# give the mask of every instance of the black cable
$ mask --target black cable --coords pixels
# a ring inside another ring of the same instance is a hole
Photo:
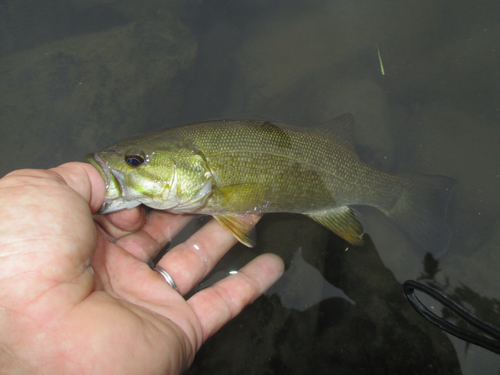
[[[414,309],[430,322],[447,332],[461,339],[477,345],[496,353],[500,355],[500,330],[493,326],[481,320],[440,292],[429,286],[413,280],[408,280],[403,283],[404,294]],[[432,297],[471,325],[493,338],[493,339],[463,329],[436,315],[424,306],[415,294],[415,289],[423,292]]]

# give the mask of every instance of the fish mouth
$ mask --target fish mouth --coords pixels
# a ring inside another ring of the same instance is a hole
[[[97,169],[104,181],[106,190],[104,203],[97,213],[107,213],[111,212],[116,211],[114,202],[118,199],[122,197],[123,191],[122,187],[120,183],[117,179],[110,167],[106,164],[98,154],[97,152],[93,154],[87,154],[85,159]]]
[[[85,156],[85,159],[97,169],[104,181],[106,185],[106,189],[107,191],[109,186],[110,176],[109,169],[97,153],[90,153]]]

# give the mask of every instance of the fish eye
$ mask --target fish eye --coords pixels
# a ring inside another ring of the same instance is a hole
[[[136,148],[134,148],[129,150],[125,153],[125,157],[124,159],[127,164],[128,165],[135,168],[140,166],[141,165],[145,162],[145,156],[143,151]]]
[[[133,167],[137,167],[144,163],[144,161],[145,161],[143,157],[138,155],[131,155],[125,157],[125,161],[129,166]]]

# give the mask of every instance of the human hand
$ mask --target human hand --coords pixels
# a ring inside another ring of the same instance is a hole
[[[186,215],[175,215],[155,210],[148,215],[140,208],[95,217],[99,224],[95,224],[92,215],[103,204],[105,188],[101,176],[92,165],[80,163],[69,163],[50,170],[18,170],[0,179],[0,372],[12,374],[88,374],[178,374],[188,367],[203,342],[260,295],[280,277],[283,271],[283,262],[276,255],[266,254],[255,259],[237,273],[195,294],[186,302],[182,296],[200,282],[220,259],[237,241],[213,219],[185,242],[172,249],[160,260],[159,265],[171,275],[177,284],[178,292],[170,287],[160,275],[146,265],[182,228],[191,218]]]

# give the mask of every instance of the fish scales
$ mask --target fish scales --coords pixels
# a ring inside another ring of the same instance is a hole
[[[273,187],[267,190],[269,204],[265,207],[264,212],[282,211],[297,212],[356,204],[365,204],[390,209],[399,196],[400,186],[403,178],[378,171],[359,161],[356,156],[331,139],[321,137],[313,133],[289,127],[266,127],[262,129],[263,121],[240,121],[227,128],[226,122],[217,122],[191,129],[182,127],[178,128],[179,137],[196,139],[193,146],[203,152],[211,169],[214,173],[216,186],[220,187],[243,184],[257,184],[256,188]],[[209,204],[204,211],[213,209]]]
[[[141,204],[175,213],[198,213],[212,215],[241,242],[249,246],[254,244],[253,232],[241,215],[260,215],[270,212],[288,212],[305,214],[354,245],[363,245],[363,228],[351,205],[366,205],[378,208],[406,233],[421,255],[430,252],[437,256],[446,249],[450,240],[450,231],[446,224],[446,209],[455,180],[442,176],[410,175],[396,175],[377,170],[359,160],[353,148],[353,115],[346,114],[312,129],[306,129],[259,120],[235,120],[211,121],[172,128],[123,140],[112,146],[87,158],[100,172],[107,186],[105,203],[99,212],[104,213],[131,208]]]

